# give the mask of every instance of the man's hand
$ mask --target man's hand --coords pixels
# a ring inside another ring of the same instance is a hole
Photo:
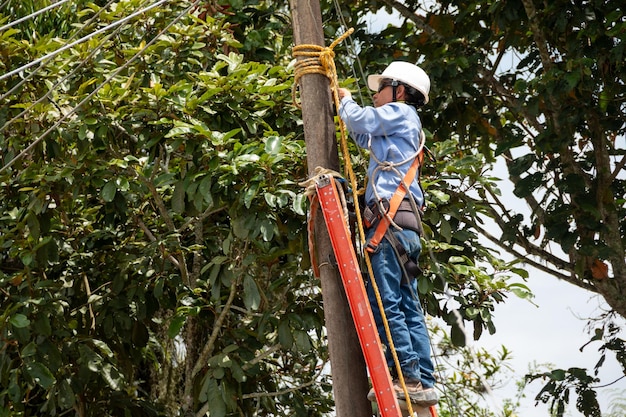
[[[351,93],[348,89],[344,88],[339,88],[338,91],[338,95],[340,100],[346,97],[351,99],[352,97]]]

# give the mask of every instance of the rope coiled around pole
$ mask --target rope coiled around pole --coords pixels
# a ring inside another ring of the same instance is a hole
[[[333,93],[336,97],[335,104],[339,102],[337,90],[338,85],[336,68],[334,60],[335,55],[334,48],[346,38],[354,32],[354,28],[350,28],[332,43],[328,47],[312,44],[303,44],[294,46],[292,52],[294,57],[298,58],[295,65],[295,77],[292,92],[292,96],[294,105],[301,109],[301,106],[296,98],[296,92],[301,77],[306,74],[320,74],[325,76],[330,80]]]

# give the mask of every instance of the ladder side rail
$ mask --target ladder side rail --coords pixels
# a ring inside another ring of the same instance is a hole
[[[374,388],[379,410],[383,417],[402,417],[402,412],[399,406],[378,333],[362,279],[361,273],[344,216],[333,176],[321,175],[316,182],[316,188],[320,205],[327,227],[353,318],[357,333]]]

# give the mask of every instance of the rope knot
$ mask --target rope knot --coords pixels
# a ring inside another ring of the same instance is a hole
[[[335,53],[331,48],[327,47],[320,52],[319,57],[322,66],[326,71],[327,76],[331,70],[334,73],[335,66],[334,61]]]
[[[380,161],[379,164],[379,169],[385,171],[390,171],[394,169],[395,168],[394,164],[389,161]]]
[[[296,90],[301,77],[306,74],[319,74],[327,76],[335,88],[337,81],[336,69],[334,61],[335,54],[333,48],[350,35],[355,30],[351,27],[328,47],[324,47],[312,44],[307,44],[297,45],[293,47],[293,56],[298,58],[295,67],[294,83],[292,90],[292,97],[294,105],[301,109],[301,105],[296,101]]]

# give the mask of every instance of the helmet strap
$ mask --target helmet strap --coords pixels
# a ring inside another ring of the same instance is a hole
[[[400,83],[396,80],[392,80],[391,87],[392,85],[392,102],[396,102],[397,100],[397,94],[396,90],[399,84]]]

